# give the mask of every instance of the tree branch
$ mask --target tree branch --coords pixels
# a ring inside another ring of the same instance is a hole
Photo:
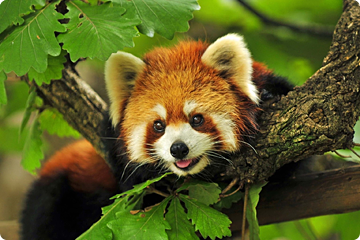
[[[305,174],[285,182],[271,183],[265,186],[260,194],[260,198],[257,210],[258,219],[260,225],[264,225],[281,222],[329,214],[343,213],[358,210],[360,209],[360,190],[359,186],[360,178],[360,165],[343,169],[338,169],[316,173]],[[243,203],[239,202],[230,209],[222,211],[229,216],[233,223],[231,227],[234,230],[240,230],[242,225],[242,210]]]
[[[37,94],[44,100],[45,104],[58,110],[62,114],[67,122],[78,131],[92,144],[100,155],[106,159],[108,155],[107,149],[105,147],[105,137],[103,123],[108,118],[107,113],[107,105],[90,86],[77,75],[71,67],[65,67],[62,75],[62,79],[52,81],[49,85],[45,84],[39,86],[32,82],[30,83],[26,75],[22,78],[30,84],[35,85],[37,90]]]
[[[238,4],[239,3],[249,11],[259,18],[262,22],[268,25],[286,27],[294,31],[313,35],[323,37],[331,37],[333,33],[332,29],[330,27],[320,26],[302,26],[284,22],[272,19],[269,17],[260,12],[254,8],[244,0],[237,0]]]

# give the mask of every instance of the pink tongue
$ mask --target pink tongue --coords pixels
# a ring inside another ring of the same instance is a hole
[[[176,162],[175,164],[180,168],[185,168],[189,166],[192,161],[191,159],[187,160],[181,160]]]

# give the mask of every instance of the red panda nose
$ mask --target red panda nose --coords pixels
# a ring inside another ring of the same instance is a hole
[[[189,150],[187,146],[184,142],[178,141],[176,142],[174,142],[170,148],[171,155],[175,158],[180,159],[182,159],[186,157],[186,156],[189,152]]]

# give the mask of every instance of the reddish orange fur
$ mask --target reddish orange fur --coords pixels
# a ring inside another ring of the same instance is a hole
[[[152,110],[156,104],[161,104],[167,111],[167,116],[166,123],[174,125],[184,122],[188,122],[188,118],[183,111],[185,101],[190,99],[202,104],[201,107],[202,112],[210,114],[213,113],[218,114],[225,113],[231,115],[239,129],[238,135],[240,139],[240,132],[247,132],[249,126],[245,122],[249,123],[254,126],[256,125],[253,118],[254,111],[258,111],[254,103],[240,89],[232,90],[236,84],[231,78],[228,82],[221,78],[217,70],[206,65],[202,62],[201,57],[208,46],[205,42],[182,42],[172,48],[157,48],[144,56],[144,60],[146,64],[144,69],[138,77],[136,85],[126,107],[122,124],[122,135],[128,143],[132,129],[144,122],[151,123],[160,117]],[[249,107],[253,109],[249,112]]]
[[[111,191],[116,190],[116,181],[109,167],[101,156],[97,154],[92,145],[87,140],[80,140],[64,148],[51,157],[45,164],[40,173],[41,177],[47,179],[62,173],[66,173],[69,179],[71,186],[76,190],[86,192],[93,192],[101,188]]]

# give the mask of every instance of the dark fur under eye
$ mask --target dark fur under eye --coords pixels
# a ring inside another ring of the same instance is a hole
[[[202,125],[204,121],[204,119],[202,115],[200,114],[198,114],[194,116],[193,117],[191,121],[191,123],[190,121],[192,127],[197,127]]]
[[[165,123],[159,120],[155,121],[153,125],[154,129],[156,132],[160,133],[164,132],[165,128]]]

